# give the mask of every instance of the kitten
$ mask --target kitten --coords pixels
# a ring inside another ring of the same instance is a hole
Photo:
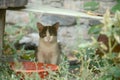
[[[57,42],[57,33],[59,25],[58,21],[57,23],[53,24],[55,25],[49,26],[44,26],[40,23],[37,23],[37,27],[39,31],[39,36],[40,36],[38,48],[37,54],[37,58],[38,62],[46,63],[53,64],[58,64],[60,59],[60,52],[61,54],[59,44]]]

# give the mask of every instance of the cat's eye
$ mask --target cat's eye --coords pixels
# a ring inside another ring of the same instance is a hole
[[[44,37],[47,35],[45,34],[41,35]]]
[[[41,33],[40,36],[42,38],[43,38],[47,35],[42,33]]]
[[[53,31],[52,33],[51,31],[50,35],[54,35]]]

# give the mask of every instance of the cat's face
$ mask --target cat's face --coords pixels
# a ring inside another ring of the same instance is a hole
[[[57,23],[53,24],[55,25],[49,26],[44,26],[40,23],[37,23],[37,27],[39,31],[40,39],[41,40],[43,40],[45,42],[53,42],[57,41],[57,32],[59,25],[58,21]]]

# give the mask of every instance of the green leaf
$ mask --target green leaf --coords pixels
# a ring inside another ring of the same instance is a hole
[[[108,73],[112,76],[116,77],[114,78],[119,78],[120,76],[120,67],[114,66],[112,67],[111,67]]]
[[[23,51],[27,53],[23,53],[21,57],[21,58],[26,60],[30,60],[35,58],[34,51]]]
[[[99,3],[95,1],[92,1],[84,3],[84,9],[87,10],[92,10],[93,11],[98,9],[99,7]]]
[[[116,27],[120,27],[120,11],[116,11],[114,18],[114,26]]]
[[[99,25],[95,26],[93,26],[88,30],[88,34],[99,34],[101,30],[101,26]]]
[[[97,80],[112,80],[112,76],[104,76],[106,75],[103,76]]]
[[[120,3],[120,0],[115,0],[119,3]]]
[[[85,42],[87,43],[82,43],[79,45],[77,46],[80,48],[88,48],[86,47],[93,45],[89,42]]]
[[[112,7],[111,12],[115,13],[116,11],[120,11],[120,3],[117,3],[116,5]]]
[[[9,26],[5,28],[5,32],[10,35],[10,34],[14,35],[12,34],[16,34],[15,33],[18,29],[18,28],[10,26]]]
[[[116,34],[114,34],[114,37],[116,41],[120,44],[120,36]]]

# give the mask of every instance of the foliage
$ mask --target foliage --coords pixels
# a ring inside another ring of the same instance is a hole
[[[90,10],[94,11],[98,9],[99,7],[99,3],[95,1],[92,1],[84,3],[84,9],[86,10]]]
[[[18,41],[25,35],[31,32],[37,32],[36,21],[34,14],[30,13],[29,12],[29,16],[30,20],[29,23],[21,27],[20,27],[19,23],[15,23],[17,24],[10,26],[12,25],[7,25],[6,29],[5,27],[4,43],[4,51],[3,49],[4,53],[4,54],[9,55],[16,55],[16,54],[23,59],[29,60],[34,59],[34,55],[35,57],[34,52],[36,52],[32,50],[26,51],[28,50],[24,50],[24,45],[21,49],[17,49],[17,48],[16,44],[20,42]]]
[[[91,0],[91,1],[84,3],[84,9],[87,10],[94,11],[99,9],[99,2],[95,1],[96,0]],[[109,10],[113,13],[117,12],[115,11],[120,11],[120,0],[115,0],[117,3]]]
[[[19,80],[19,77],[16,76],[15,73],[11,70],[9,65],[8,62],[6,62],[0,61],[0,80]]]
[[[98,45],[98,48],[99,46],[104,54],[104,58],[103,56],[102,61],[103,67],[100,68],[103,69],[102,71],[100,70],[102,74],[104,74],[100,80],[105,79],[105,80],[107,79],[112,80],[112,79],[116,80],[116,79],[120,78],[120,70],[119,72],[120,68],[120,62],[119,64],[120,58],[119,56],[120,54],[119,52],[117,53],[112,52],[113,48],[118,44],[119,44],[120,40],[120,35],[119,37],[120,33],[120,23],[119,25],[120,21],[120,12],[116,12],[115,17],[113,18],[110,17],[110,13],[107,9],[106,14],[104,14],[104,19],[102,21],[102,25],[95,26],[95,28],[93,29],[92,27],[89,32],[92,32],[90,33],[94,32],[95,29],[96,32],[96,28],[98,30],[99,28],[98,34],[103,34],[107,36],[108,38],[108,52],[106,52],[104,51],[106,46],[107,45],[102,44],[105,46],[103,47],[102,47]],[[116,41],[112,46],[112,41],[114,40]],[[99,29],[100,28],[102,29]],[[117,62],[119,63],[116,63]],[[105,72],[102,72],[103,71]]]
[[[101,47],[97,41],[94,37],[92,37],[92,41],[77,45],[75,46],[78,46],[78,49],[74,51],[73,51],[79,61],[78,67],[77,68],[77,72],[74,73],[70,72],[71,68],[68,61],[64,55],[62,57],[62,61],[60,65],[59,63],[59,67],[58,72],[49,71],[49,75],[45,78],[48,80],[84,80],[119,80],[120,76],[120,63],[114,62],[113,59],[120,59],[120,53],[114,54],[111,49],[113,49],[114,46],[111,46],[111,42],[110,41],[114,39],[118,45],[119,42],[120,44],[120,12],[116,12],[115,17],[113,18],[110,17],[110,14],[108,10],[105,15],[104,13],[104,17],[102,21],[102,24],[98,25],[99,26],[92,27],[89,29],[89,33],[94,34],[103,34],[107,36],[109,40],[108,45],[109,43],[109,49],[107,53],[103,51],[106,54],[101,58],[96,55],[96,50],[97,48],[105,50],[104,49],[105,45]],[[21,76],[21,75],[16,76],[16,74],[10,69],[9,64],[7,64],[0,62],[0,79],[3,80],[20,80]],[[20,51],[16,50],[12,42],[9,42],[9,38],[6,38],[9,36],[6,36],[5,39],[5,46],[9,45],[8,47],[12,48],[12,50],[11,52],[15,54],[16,53],[20,54],[18,55],[23,55],[23,53],[31,53],[28,51],[26,52],[23,47]],[[32,77],[30,77],[24,73],[25,77],[25,80],[41,80],[38,74],[36,73],[32,74],[31,73]],[[24,33],[25,30],[26,32],[26,29],[18,29]],[[17,34],[12,33],[12,35],[16,35]],[[18,34],[17,37],[20,36],[25,34],[22,34],[19,36]],[[10,32],[9,34],[6,35],[10,35]],[[9,53],[10,51],[6,52]],[[18,39],[20,39],[19,37]]]
[[[116,11],[120,11],[120,5],[119,7],[120,3],[120,0],[116,0],[117,4],[115,5],[111,8],[111,12],[115,13]]]
[[[115,13],[115,12],[119,10],[120,12],[120,2],[118,3],[111,8],[111,12]]]

